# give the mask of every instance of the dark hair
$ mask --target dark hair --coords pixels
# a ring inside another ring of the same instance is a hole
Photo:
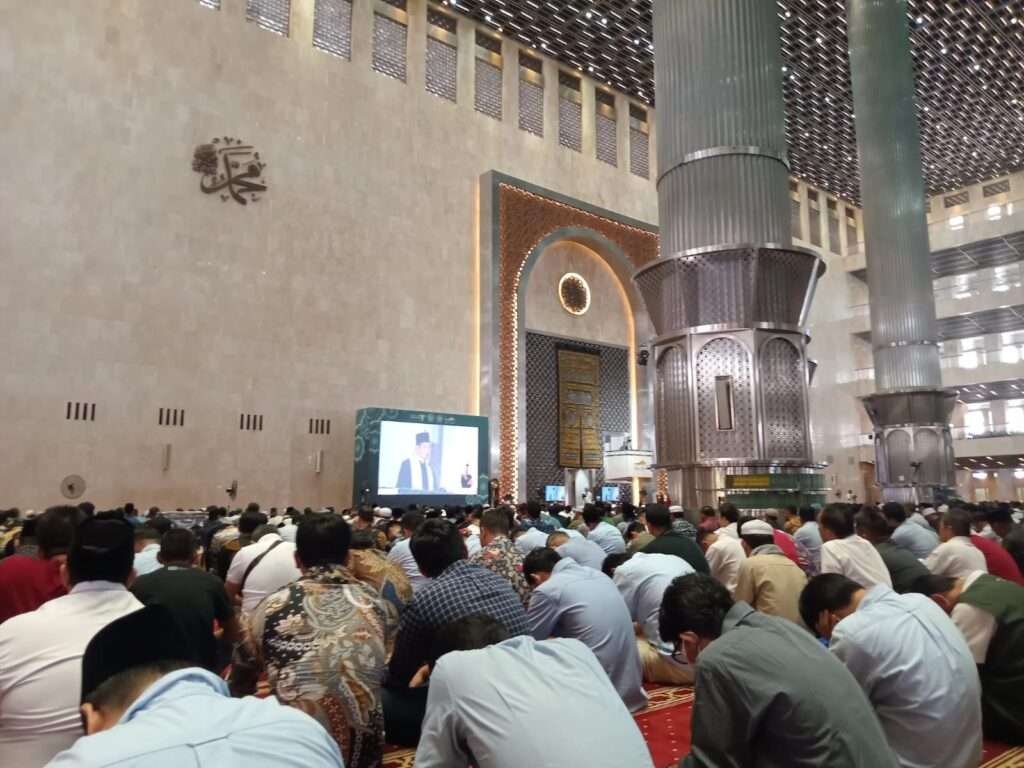
[[[864,506],[854,517],[855,527],[858,532],[862,530],[870,534],[871,538],[888,538],[891,532],[884,513],[884,509],[881,511],[872,506]]]
[[[724,618],[734,603],[727,589],[717,580],[705,574],[690,574],[675,578],[664,592],[659,613],[659,635],[664,642],[675,644],[682,632],[695,632],[699,637],[715,639],[721,634]]]
[[[78,509],[82,512],[85,517],[90,517],[94,515],[95,511],[95,505],[91,502],[85,501],[78,504]]]
[[[972,518],[970,513],[963,509],[959,508],[952,508],[943,515],[942,523],[951,528],[955,536],[970,536],[971,532],[971,524]]]
[[[542,506],[538,501],[532,500],[534,501],[528,501],[525,506],[527,515],[532,519],[539,519],[542,511]]]
[[[428,663],[432,668],[440,658],[449,652],[475,650],[502,642],[510,637],[508,631],[500,621],[486,614],[477,613],[465,616],[441,626],[436,633],[427,658]]]
[[[136,516],[136,509],[134,503],[130,502],[124,503],[123,509],[126,517],[132,517]]]
[[[414,532],[418,530],[425,520],[424,515],[420,512],[416,510],[411,510],[406,512],[401,516],[400,521],[403,530],[408,530]]]
[[[370,507],[364,507],[359,508],[357,512],[357,517],[361,520],[368,522],[372,522],[374,519],[374,510]]]
[[[957,580],[955,577],[931,574],[922,576],[915,580],[913,591],[925,595],[944,594],[953,589]]]
[[[713,506],[705,505],[700,508],[699,512],[702,517],[716,517],[718,513]]]
[[[854,534],[853,515],[846,505],[834,504],[829,504],[822,511],[819,518],[819,525],[828,529],[840,538],[845,538]]]
[[[351,540],[351,530],[347,522],[339,516],[327,513],[309,516],[301,521],[296,530],[296,553],[305,568],[345,564],[349,552]]]
[[[260,503],[255,502],[251,502],[246,505],[245,512],[255,512],[257,513],[261,511]]]
[[[131,524],[120,518],[99,518],[94,516],[83,521],[77,526],[68,553],[67,564],[70,582],[74,584],[91,581],[107,581],[124,584],[131,573],[134,560],[134,531]]]
[[[613,553],[606,556],[602,564],[602,572],[609,577],[613,577],[615,570],[622,564],[627,561],[632,557],[632,553]]]
[[[174,671],[194,666],[194,664],[186,661],[170,660],[137,666],[121,672],[107,679],[84,697],[83,702],[91,704],[94,708],[108,712],[122,712],[130,707],[143,691],[160,678]]]
[[[992,507],[987,510],[986,519],[989,523],[1004,524],[1012,524],[1013,520],[1010,508],[1007,505],[1001,504]]]
[[[659,504],[651,504],[647,505],[645,514],[648,525],[659,529],[667,529],[671,528],[671,514],[666,506]]]
[[[558,529],[547,535],[546,546],[553,548],[551,544],[552,537],[564,537],[566,540],[566,544],[572,537],[563,529]],[[560,544],[554,546],[562,546]]]
[[[809,580],[799,596],[799,612],[804,623],[813,633],[819,616],[822,611],[833,611],[850,605],[853,594],[864,587],[841,574],[830,573],[816,576]]]
[[[523,565],[523,575],[529,584],[531,576],[537,573],[551,573],[555,565],[561,560],[561,556],[553,549],[546,547],[538,547],[533,550],[524,558]]]
[[[156,530],[161,536],[176,526],[170,518],[162,516],[158,516],[151,519],[147,520],[146,525]]]
[[[66,553],[72,542],[76,526],[83,515],[77,507],[69,506],[56,506],[48,509],[35,520],[33,532],[42,555],[47,558]]]
[[[643,533],[647,531],[645,525],[637,520],[634,520],[627,525],[626,532],[627,536],[636,533]]]
[[[266,523],[268,519],[264,514],[258,511],[258,505],[256,510],[248,509],[240,515],[238,522],[238,529],[241,535],[249,535],[253,533],[257,527]],[[254,505],[250,504],[250,507]]]
[[[738,508],[732,502],[725,502],[720,505],[719,510],[719,514],[730,523],[734,523],[738,521],[740,516]]]
[[[425,521],[412,536],[410,546],[414,558],[422,574],[431,578],[439,576],[442,572],[454,563],[466,558],[467,554],[464,540],[454,524],[443,518],[433,518]]]
[[[812,506],[805,506],[800,508],[799,513],[802,522],[815,522],[817,515],[817,510]]]
[[[221,518],[224,513],[222,509],[216,506],[209,506],[207,509],[207,518],[209,522],[215,521]]]
[[[497,535],[508,535],[511,527],[509,517],[505,510],[498,508],[485,510],[481,518],[480,525],[481,529]]]
[[[161,563],[166,564],[170,563],[189,562],[194,558],[198,544],[196,538],[190,530],[182,528],[175,528],[164,534],[160,540],[159,558]]]
[[[904,522],[907,517],[906,511],[903,505],[897,502],[887,502],[882,505],[881,513],[885,518],[893,521],[898,524]]]
[[[350,549],[357,550],[365,550],[375,548],[376,544],[376,532],[370,529],[351,529],[351,536]]]
[[[589,503],[584,505],[582,516],[583,521],[588,525],[596,525],[601,521],[602,515],[600,508],[594,504]]]
[[[134,541],[161,541],[161,533],[154,528],[147,526],[140,526],[134,529]]]

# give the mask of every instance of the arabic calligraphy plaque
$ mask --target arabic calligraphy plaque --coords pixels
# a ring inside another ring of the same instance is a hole
[[[210,143],[198,145],[195,149],[192,162],[192,170],[201,175],[200,190],[207,194],[219,194],[221,201],[233,200],[243,206],[251,202],[258,202],[268,187],[263,174],[266,164],[254,147],[237,138],[224,136],[213,138]]]
[[[603,464],[603,456],[600,425],[600,355],[567,349],[558,349],[559,410],[559,463],[562,467],[575,468],[600,468]]]

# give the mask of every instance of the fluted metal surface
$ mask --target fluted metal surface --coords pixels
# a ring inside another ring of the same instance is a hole
[[[786,151],[778,26],[775,4],[764,0],[657,0],[653,6],[658,107],[658,135],[660,226],[663,254],[672,254],[695,247],[732,243],[791,244],[787,195],[787,170],[781,161]],[[742,153],[688,161],[695,152],[730,147],[745,148]]]
[[[896,391],[912,387],[941,387],[935,308],[930,263],[919,133],[914,100],[914,85],[906,0],[848,0],[848,31],[865,226],[865,246],[870,297],[872,339],[875,350],[875,378],[879,392]]]

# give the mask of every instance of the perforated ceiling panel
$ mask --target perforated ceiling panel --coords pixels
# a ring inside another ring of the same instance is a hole
[[[1024,165],[1024,0],[908,0],[909,16],[916,69],[926,179],[930,194],[937,194],[996,177]],[[841,0],[777,0],[786,76],[787,127],[793,171],[812,184],[852,200],[858,199],[859,185],[847,51],[845,2]],[[568,0],[447,0],[447,4],[526,45],[552,56],[595,79],[651,104],[654,98],[653,45],[651,30],[651,0]]]

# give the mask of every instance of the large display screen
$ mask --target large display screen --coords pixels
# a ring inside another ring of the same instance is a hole
[[[353,503],[377,503],[393,507],[403,507],[413,504],[440,505],[462,505],[483,503],[487,497],[490,480],[488,462],[490,453],[488,419],[478,416],[381,408],[363,408],[356,413],[353,484]]]
[[[377,489],[378,496],[439,494],[444,495],[462,495],[475,493],[478,468],[479,429],[469,426],[447,425],[430,425],[398,421],[382,421],[380,425],[380,452]]]

